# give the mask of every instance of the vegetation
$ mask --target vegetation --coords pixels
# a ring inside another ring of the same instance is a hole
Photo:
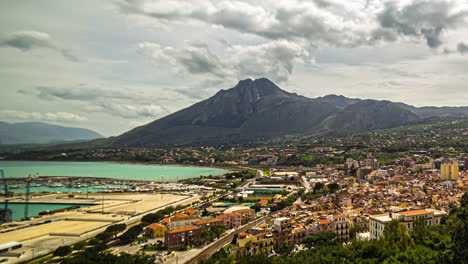
[[[72,252],[72,248],[69,246],[62,246],[58,247],[54,252],[53,255],[56,256],[62,257],[62,258],[68,255]]]
[[[118,254],[120,255],[115,255],[107,251],[107,246],[104,244],[97,244],[97,245],[85,249],[85,250],[65,259],[60,263],[65,264],[149,264],[154,262],[147,256],[139,254],[134,255],[123,253]]]
[[[200,235],[199,243],[202,244],[206,242],[208,242],[218,237],[226,231],[224,230],[226,230],[224,226],[218,226],[214,225],[216,226],[212,226],[208,229],[203,231]]]
[[[135,225],[129,229],[119,237],[119,240],[122,242],[127,244],[132,242],[143,232],[143,228],[142,225]]]

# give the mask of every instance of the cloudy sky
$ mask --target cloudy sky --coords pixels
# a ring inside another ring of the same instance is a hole
[[[161,117],[209,97],[219,90],[233,87],[239,79],[266,77],[274,81],[283,89],[310,97],[337,94],[353,97],[401,101],[414,105],[455,106],[468,105],[468,1],[410,0],[389,1],[379,0],[168,0],[86,0],[74,1],[52,0],[0,1],[0,69],[1,91],[0,120],[9,122],[38,121],[69,126],[90,128],[106,136],[117,135],[129,129]]]

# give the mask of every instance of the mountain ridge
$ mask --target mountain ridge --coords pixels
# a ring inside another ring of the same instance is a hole
[[[49,124],[41,122],[29,122],[11,123],[0,121],[0,144],[4,145],[23,144],[45,144],[81,140],[90,140],[98,138],[103,138],[103,136],[98,133],[88,129],[83,128],[69,127]]]
[[[343,135],[393,127],[404,125],[426,118],[452,116],[450,115],[468,116],[468,107],[452,108],[440,108],[434,107],[420,108],[402,103],[396,103],[386,100],[380,100],[349,98],[340,95],[331,95],[315,98],[310,98],[285,91],[266,78],[254,79],[247,79],[239,81],[237,85],[227,90],[222,89],[214,95],[191,106],[137,128],[131,130],[113,139],[111,145],[117,147],[140,147],[174,145],[229,144],[268,139],[289,135],[332,135],[336,134]]]

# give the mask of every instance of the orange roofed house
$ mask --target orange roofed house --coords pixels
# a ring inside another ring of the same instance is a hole
[[[202,228],[195,226],[191,226],[187,227],[179,228],[166,231],[165,236],[165,244],[168,249],[180,247],[185,247],[194,245],[199,239]]]
[[[394,219],[406,225],[407,231],[411,232],[413,227],[414,221],[418,219],[424,219],[427,225],[437,225],[441,223],[441,218],[448,214],[445,212],[432,209],[412,209],[414,210],[409,210],[389,213],[380,215],[374,215],[369,217],[369,223],[370,239],[377,239],[383,236],[383,232],[386,224],[387,224]]]
[[[200,220],[200,215],[199,217],[198,212],[190,214],[180,213],[176,213],[173,217],[169,218],[165,218],[164,217],[163,222],[167,227],[169,229],[173,229],[185,227],[192,226],[194,222],[196,222]],[[188,209],[187,208],[186,213]],[[197,210],[192,210],[195,211]]]
[[[145,232],[145,234],[146,236],[151,238],[162,237],[164,236],[166,231],[167,231],[167,227],[164,225],[156,223],[153,223],[148,226]]]

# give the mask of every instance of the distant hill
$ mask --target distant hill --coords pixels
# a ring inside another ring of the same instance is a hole
[[[454,116],[463,117],[468,116],[467,107],[427,107],[419,108],[405,104],[386,101],[353,99],[342,96],[332,95],[316,98],[309,98],[285,91],[266,78],[253,80],[249,79],[240,81],[235,87],[227,90],[221,90],[212,97],[146,125],[136,128],[113,139],[111,145],[115,147],[142,147],[172,145],[194,145],[254,143],[260,140],[267,140],[287,135],[343,135],[401,126],[415,122],[420,122],[426,118]]]
[[[344,108],[355,103],[362,101],[362,99],[350,98],[348,98],[342,95],[338,95],[330,94],[332,95],[328,95],[321,97],[315,98],[319,101],[329,103],[339,108]]]
[[[46,144],[80,140],[88,140],[100,138],[103,138],[103,136],[95,132],[88,129],[68,127],[47,124],[45,123],[36,122],[14,123],[0,122],[0,145],[25,144]]]

